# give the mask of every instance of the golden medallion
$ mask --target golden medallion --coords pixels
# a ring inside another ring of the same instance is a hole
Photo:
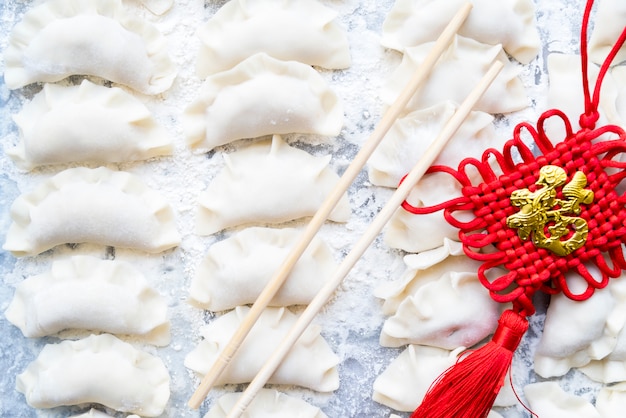
[[[517,190],[512,193],[510,198],[512,205],[520,208],[519,212],[507,218],[507,227],[518,229],[518,236],[523,240],[531,239],[535,246],[547,249],[560,256],[566,256],[584,245],[588,234],[588,226],[585,219],[575,216],[581,213],[580,204],[590,204],[594,198],[593,191],[586,189],[587,181],[586,174],[577,171],[570,182],[566,184],[567,178],[566,172],[559,166],[548,165],[541,168],[539,178],[535,184],[540,187],[534,192],[526,188]],[[557,198],[557,188],[562,187],[563,199]]]

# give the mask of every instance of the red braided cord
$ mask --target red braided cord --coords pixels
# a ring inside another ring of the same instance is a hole
[[[536,144],[547,153],[535,157],[520,138],[521,129],[516,130],[514,138],[508,141],[503,154],[488,149],[484,154],[497,155],[496,161],[506,161],[499,167],[504,174],[497,176],[485,157],[480,160],[470,158],[463,160],[456,171],[445,167],[435,166],[429,171],[450,173],[462,186],[462,197],[431,207],[413,208],[408,206],[404,208],[414,213],[429,213],[443,208],[446,219],[460,230],[459,235],[467,255],[484,263],[478,271],[479,278],[494,299],[500,302],[512,302],[520,312],[533,313],[532,296],[538,289],[551,294],[561,291],[574,300],[583,300],[591,296],[595,289],[605,287],[610,277],[616,277],[626,265],[620,246],[626,242],[626,210],[620,202],[626,198],[616,192],[616,186],[626,174],[623,168],[613,175],[606,174],[606,167],[617,167],[613,158],[626,154],[626,133],[617,126],[608,126],[592,131],[583,130],[554,146],[546,141],[544,129],[530,131]],[[539,169],[546,165],[556,165],[564,168],[570,178],[577,171],[582,171],[588,178],[587,188],[595,193],[593,204],[581,207],[580,217],[588,222],[589,234],[585,245],[567,256],[559,256],[546,249],[538,248],[530,241],[522,241],[516,230],[506,226],[506,219],[519,210],[508,199],[513,191],[523,188],[534,189]],[[587,283],[587,289],[579,294],[572,292],[565,281],[566,272],[576,271]],[[465,171],[470,166],[479,168],[485,181],[476,186],[471,184]],[[594,138],[607,133],[617,134],[620,139],[593,143]],[[496,278],[487,278],[494,267],[503,267],[510,272]],[[596,265],[601,273],[601,278],[595,279],[584,266],[589,263]],[[565,117],[557,112],[549,112],[541,117],[539,125],[542,129],[546,117]],[[472,221],[461,221],[456,215],[465,214],[469,211],[474,215]],[[516,149],[523,160],[516,164],[511,164]],[[480,250],[492,246],[497,250],[484,253]],[[608,255],[611,265],[604,260],[603,253]],[[569,122],[563,118],[566,127]]]

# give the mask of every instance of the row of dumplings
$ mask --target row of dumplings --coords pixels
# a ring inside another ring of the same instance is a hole
[[[434,380],[457,360],[464,348],[475,346],[494,332],[503,306],[493,301],[477,279],[478,262],[470,259],[464,254],[455,229],[448,225],[441,213],[415,216],[399,208],[385,231],[385,242],[391,247],[410,252],[403,258],[407,269],[398,280],[379,287],[374,294],[383,300],[382,311],[387,317],[379,337],[382,347],[407,347],[374,382],[373,399],[398,411],[414,411]],[[456,84],[478,79],[493,58],[508,61],[499,46],[488,46],[481,43],[500,43],[507,53],[522,64],[528,63],[537,55],[540,45],[534,24],[534,7],[531,2],[519,0],[498,2],[476,0],[470,17],[426,84],[413,100],[411,113],[398,120],[370,161],[369,178],[374,185],[394,187],[418,159],[455,110],[455,101],[460,101],[474,82],[470,81],[464,86]],[[559,417],[616,416],[626,405],[626,393],[621,382],[625,381],[623,338],[623,283],[618,279],[585,303],[575,302],[560,294],[552,297],[546,316],[545,328],[535,354],[534,369],[543,378],[562,376],[575,367],[597,382],[616,385],[602,387],[594,406],[587,401],[567,394],[554,382],[529,384],[524,391],[530,408],[541,416]],[[487,147],[502,148],[496,137],[490,113],[507,113],[525,108],[527,101],[521,83],[514,75],[518,66],[510,65],[501,74],[435,163],[455,167],[465,157],[478,158]],[[461,2],[397,1],[384,23],[382,43],[405,54],[388,91],[382,93],[390,102],[403,82],[395,80],[419,62],[428,51],[427,36],[432,27],[445,25]],[[583,111],[580,56],[552,53],[546,58],[549,75],[548,107],[562,109],[574,123]],[[622,29],[614,17],[626,15],[624,2],[602,1],[598,9],[596,21],[609,23],[596,26],[588,45],[593,62],[601,62]],[[624,124],[626,114],[624,77],[626,66],[614,66],[607,77],[600,109],[604,123]],[[460,189],[450,177],[440,174],[423,177],[408,199],[415,206],[433,205],[461,195]],[[516,404],[517,397],[506,384],[496,400],[495,406],[506,407]],[[598,67],[591,66],[591,80],[597,76]],[[447,16],[440,22],[432,16]],[[436,23],[426,25],[427,16]]]
[[[380,286],[373,294],[383,300],[382,313],[388,316],[380,333],[380,344],[385,347],[406,347],[373,382],[373,400],[399,411],[414,411],[433,381],[445,370],[455,364],[464,348],[476,345],[495,330],[502,307],[492,300],[477,278],[479,263],[468,258],[456,239],[456,230],[447,224],[441,213],[415,216],[399,208],[384,231],[385,244],[410,253],[404,257],[405,271],[400,279]],[[371,184],[395,188],[435,139],[465,97],[495,60],[505,63],[504,68],[434,163],[455,167],[463,159],[469,157],[480,158],[484,149],[501,146],[493,124],[495,114],[504,114],[524,109],[530,104],[520,77],[520,65],[509,61],[507,53],[519,62],[528,63],[538,54],[540,44],[532,2],[525,0],[503,1],[476,0],[467,20],[430,75],[369,161],[368,173]],[[437,36],[461,5],[461,1],[434,2],[397,0],[384,21],[381,41],[384,46],[402,52],[402,60],[381,93],[384,103],[391,104],[432,47]],[[456,196],[461,192],[453,180],[441,175],[426,175],[412,190],[408,200],[415,206],[432,205]],[[496,407],[514,404],[515,397],[503,390],[496,402]],[[495,411],[488,416],[499,417]]]
[[[245,305],[253,303],[266,284],[276,272],[301,234],[301,228],[280,226],[281,224],[313,215],[340,178],[329,168],[330,156],[318,157],[288,144],[280,135],[293,133],[337,136],[342,129],[344,116],[343,108],[337,96],[314,66],[330,69],[347,68],[351,62],[346,35],[335,21],[336,13],[315,1],[259,2],[230,1],[197,31],[202,43],[197,62],[197,75],[205,79],[197,97],[184,112],[182,121],[188,144],[197,149],[211,149],[242,139],[271,135],[272,139],[259,139],[223,156],[225,167],[213,180],[199,200],[201,208],[197,218],[197,232],[207,236],[226,229],[227,237],[211,246],[194,273],[189,293],[191,303],[200,308],[222,314],[200,330],[202,339],[196,349],[186,356],[184,365],[200,375],[206,374],[249,310]],[[250,382],[296,321],[297,315],[286,307],[309,303],[336,267],[332,249],[320,238],[316,238],[296,265],[283,286],[260,317],[217,384]],[[339,388],[338,357],[321,335],[319,326],[311,325],[290,351],[268,383],[299,386],[321,392],[330,392]],[[326,417],[318,408],[304,405],[294,398],[282,408],[266,400],[288,398],[283,394],[263,389],[248,409],[249,415],[293,416],[297,413],[313,417]],[[225,417],[239,395],[232,393],[221,397],[206,417]],[[346,222],[351,214],[348,196],[344,195],[328,219],[335,222]],[[233,46],[224,44],[220,39],[234,39]]]
[[[410,253],[404,257],[405,271],[400,279],[380,286],[373,294],[383,300],[382,313],[388,316],[380,333],[380,344],[385,347],[406,347],[374,381],[372,400],[400,411],[414,411],[433,381],[445,370],[453,365],[464,348],[476,345],[494,331],[502,308],[492,300],[477,278],[478,263],[465,256],[460,243],[456,242],[456,230],[448,225],[441,213],[415,216],[399,208],[384,231],[385,244]],[[520,62],[528,63],[537,55],[540,45],[538,32],[534,22],[534,7],[531,1],[479,1],[472,1],[474,6],[467,20],[430,75],[369,161],[368,174],[371,183],[378,186],[395,188],[434,140],[469,92],[495,60],[505,63],[504,68],[434,163],[455,167],[462,159],[470,157],[480,158],[484,149],[501,146],[493,124],[495,114],[504,114],[527,108],[529,101],[519,74],[521,66],[509,60],[507,53]],[[402,53],[402,60],[381,93],[384,104],[391,104],[432,47],[437,36],[461,5],[461,1],[434,2],[397,0],[384,21],[381,43]],[[445,176],[427,175],[412,190],[408,200],[415,206],[432,205],[460,194],[458,186]],[[515,398],[504,390],[495,405],[511,405]],[[495,411],[489,417],[499,416]]]
[[[156,94],[169,89],[176,75],[175,67],[167,52],[165,38],[152,24],[135,17],[116,0],[95,0],[87,1],[51,0],[32,8],[14,28],[5,55],[5,82],[9,88],[18,88],[36,82],[44,82],[43,89],[13,117],[20,134],[19,143],[7,152],[21,169],[30,170],[46,165],[60,165],[75,162],[116,163],[140,160],[172,154],[173,142],[135,93]],[[96,403],[117,411],[145,416],[161,416],[170,398],[170,374],[163,361],[144,345],[167,346],[170,341],[170,324],[166,299],[153,288],[139,270],[129,263],[82,255],[79,246],[71,257],[56,259],[48,272],[27,278],[19,284],[5,315],[28,338],[51,336],[61,339],[59,343],[45,345],[37,357],[16,379],[16,388],[25,395],[27,403],[35,409]],[[177,246],[180,242],[172,208],[160,194],[150,188],[136,175],[103,167],[95,168],[78,167],[64,170],[17,198],[11,208],[12,220],[3,248],[18,256],[34,256],[62,244],[87,243],[158,253]],[[93,76],[119,84],[125,87],[108,87],[85,79],[79,84],[51,84],[72,75]],[[80,416],[87,417],[109,416],[102,412],[92,410]],[[163,13],[172,2],[160,2]]]
[[[176,72],[166,52],[164,39],[152,25],[134,18],[116,0],[52,0],[30,10],[13,31],[6,59],[5,82],[12,89],[36,82],[48,83],[15,118],[22,142],[8,152],[22,169],[80,161],[103,163],[143,160],[172,153],[172,142],[144,105],[126,87],[143,94],[159,94],[171,87]],[[332,21],[335,13],[313,1],[276,3],[231,1],[198,33],[205,44],[198,58],[198,74],[202,77],[220,70],[206,80],[198,98],[186,111],[183,119],[189,144],[210,149],[238,139],[293,132],[338,135],[343,122],[343,109],[334,94],[310,64],[339,69],[350,65],[346,37]],[[136,176],[102,167],[92,169],[81,167],[64,170],[12,205],[12,223],[4,248],[18,256],[35,255],[64,243],[86,242],[158,253],[180,244],[171,207]],[[278,135],[270,141],[261,141],[225,157],[226,167],[201,198],[197,222],[198,233],[208,235],[240,224],[284,222],[313,214],[338,177],[327,168],[330,158],[317,158],[287,145]],[[40,407],[96,402],[120,411],[156,416],[162,413],[169,396],[168,372],[156,357],[145,363],[146,377],[128,366],[145,354],[107,333],[45,347],[37,360],[17,379],[31,406]],[[90,275],[98,263],[117,262],[77,257],[63,262],[86,268],[80,274],[66,275],[59,282],[47,279],[65,268],[61,261],[45,279],[31,278],[19,286],[7,316],[30,337],[53,334],[71,327],[126,334],[140,334],[153,344],[165,345],[170,339],[162,333],[169,323],[152,324],[165,316],[161,302],[147,303],[150,292],[130,280],[120,280],[118,272],[130,267],[110,267],[111,275]],[[296,384],[324,392],[338,388],[337,359],[314,327],[302,339],[277,382]],[[260,366],[257,347],[266,346],[267,357],[273,342],[285,333],[295,316],[283,308],[269,308],[260,324],[259,340],[241,354],[247,374],[226,373],[224,382],[246,382]],[[239,307],[208,325],[205,339],[186,361],[187,367],[203,373],[247,309]],[[230,257],[219,261],[225,269],[214,269],[231,283],[208,284],[222,294],[209,295],[206,309],[229,309],[255,300],[254,293],[241,300],[228,300],[228,294],[239,296],[241,288],[250,288],[249,277],[237,286],[226,262],[240,261],[224,241]],[[295,237],[291,230],[244,229],[238,239],[253,247],[259,244],[279,253],[263,260],[268,274]],[[94,361],[103,367],[86,376],[68,375],[65,385],[54,385],[40,378],[52,361],[61,365],[52,375],[53,379],[64,366],[74,371]],[[266,28],[283,28],[276,34],[283,37],[289,28],[300,35],[306,23],[307,35],[278,59],[269,55],[280,41],[266,36]],[[284,292],[287,297],[280,304],[306,303],[319,286],[305,275]],[[125,87],[105,87],[84,79],[79,85],[48,84],[76,74],[98,77]],[[310,258],[327,270],[333,266],[328,248],[319,243]],[[209,42],[232,33],[240,37],[238,54]],[[207,299],[207,283],[193,284],[190,298],[200,304]],[[345,196],[330,220],[345,221],[351,213]],[[261,403],[282,405],[284,396],[265,395]],[[258,51],[248,50],[246,45],[261,38],[269,41]],[[55,302],[37,303],[56,293],[62,294],[63,306]],[[98,381],[121,382],[106,391],[96,385]],[[136,315],[131,306],[155,306]],[[127,385],[135,385],[126,397]],[[311,289],[299,286],[305,280]]]

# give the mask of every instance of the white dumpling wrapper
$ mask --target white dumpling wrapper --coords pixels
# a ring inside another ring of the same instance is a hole
[[[472,11],[458,33],[486,44],[502,44],[505,51],[525,65],[536,57],[540,49],[541,43],[535,20],[535,9],[532,0],[472,0]],[[407,47],[416,46],[436,39],[463,4],[465,0],[397,0],[384,21],[381,42],[384,46],[402,51]]]
[[[583,366],[578,369],[595,381],[607,384],[626,381],[626,332],[623,328],[617,338],[617,344],[611,353],[602,359],[596,360],[591,360]]]
[[[573,367],[581,367],[586,365],[592,360],[600,360],[610,354],[617,344],[617,337],[626,324],[626,281],[619,279],[611,279],[605,288],[596,290],[591,298],[583,301],[573,301],[561,293],[552,296],[547,312],[543,331],[535,355],[535,370],[540,376],[547,377],[560,376],[565,374]],[[585,289],[579,283],[568,280],[568,284],[575,293]]]
[[[196,270],[190,286],[190,301],[196,306],[213,311],[219,311],[254,303],[271,278],[275,276],[281,266],[301,236],[302,231],[294,228],[279,229],[259,227],[250,227],[212,245]],[[315,237],[294,266],[285,282],[270,302],[269,306],[285,306],[309,303],[335,271],[336,263],[330,249],[321,238]]]
[[[322,412],[319,408],[312,405],[301,399],[270,389],[261,389],[240,417],[245,418],[327,418],[327,415]],[[228,393],[219,398],[203,418],[226,418],[231,410],[232,411],[242,394],[240,393]]]
[[[600,415],[593,405],[581,397],[566,393],[556,382],[540,382],[531,384],[524,386],[524,392],[530,408],[534,413],[541,417],[558,418],[607,418]]]
[[[444,239],[443,246],[416,254],[409,254],[402,257],[407,268],[398,280],[384,284],[375,289],[374,296],[384,299],[382,310],[383,314],[388,315],[395,314],[400,304],[408,297],[413,294],[423,285],[437,280],[446,273],[450,271],[463,272],[476,272],[480,266],[480,262],[471,259],[464,254],[462,244],[448,239]]]
[[[310,325],[291,349],[269,380],[269,384],[284,384],[295,385],[321,392],[335,391],[339,385],[337,365],[340,361],[320,334],[321,328],[316,325]],[[269,307],[264,310],[228,366],[216,381],[217,385],[250,382],[277,348],[297,320],[297,316],[285,308]],[[194,350],[187,355],[184,362],[186,367],[202,375],[206,374],[249,312],[249,307],[237,307],[236,309],[221,316],[202,328],[200,332],[204,338]]]
[[[616,124],[623,126],[626,122],[626,66],[614,66],[609,72],[612,80],[615,82],[617,94],[617,98],[615,104],[617,114],[619,118]]]
[[[458,240],[458,229],[450,225],[444,218],[443,210],[428,214],[414,214],[400,207],[391,218],[384,230],[384,241],[386,245],[412,253],[416,253],[437,248],[443,245],[445,239],[452,240]],[[445,173],[434,173],[424,175],[410,193],[407,200],[411,205],[418,207],[435,205],[457,197],[462,196],[460,184],[451,176]]]
[[[16,379],[16,389],[25,395],[28,404],[35,408],[50,408],[91,403],[98,403],[118,411],[134,413],[147,417],[155,417],[162,414],[170,397],[169,374],[161,359],[137,349],[107,333],[75,341],[64,341],[60,343],[46,345],[37,358]]]
[[[400,303],[396,313],[385,321],[380,336],[380,345],[387,347],[399,347],[406,344],[417,344],[437,347],[451,350],[460,346],[471,347],[478,343],[495,331],[501,312],[500,305],[491,298],[488,291],[479,281],[476,272],[459,272],[449,271],[436,280],[424,284]]]
[[[72,243],[88,243],[136,249],[153,253],[161,252],[176,246],[181,242],[176,226],[173,210],[160,194],[146,186],[140,178],[132,174],[101,167],[94,169],[80,167],[65,170],[40,184],[32,192],[23,194],[16,199],[11,208],[12,223],[8,231],[4,248],[17,256],[35,255],[61,244]]]
[[[579,367],[580,370],[593,380],[607,384],[618,382],[626,381],[626,326],[623,326],[617,334],[614,345],[608,355],[600,359],[591,359],[588,364]],[[619,320],[622,318],[618,315],[622,312],[622,306],[625,302],[622,287],[620,285],[620,298],[615,303],[619,304],[617,310],[617,315],[613,314],[613,330],[619,326]],[[619,278],[610,280],[624,281],[624,275]],[[615,290],[616,284],[610,283],[612,290]]]
[[[280,60],[301,62],[306,64],[332,69],[342,69],[350,66],[350,52],[346,33],[336,21],[337,12],[323,5],[317,0],[232,0],[223,6],[205,23],[197,31],[201,44],[198,56],[197,73],[199,77],[204,78],[211,74],[229,69],[245,59],[257,53],[262,52]]]
[[[595,23],[589,39],[588,48],[589,59],[596,64],[601,65],[624,29],[624,23],[626,20],[626,3],[621,0],[604,0],[598,3],[596,14],[594,19]],[[626,47],[622,46],[619,51],[612,64],[614,65],[618,64],[626,59]]]
[[[5,54],[5,83],[12,90],[36,82],[56,82],[72,75],[84,75],[95,76],[124,85],[146,94],[159,94],[170,88],[176,75],[176,68],[168,53],[165,38],[154,25],[138,18],[126,11],[119,0],[50,0],[29,10],[20,22],[13,28]]]
[[[547,56],[547,66],[549,77],[549,86],[547,98],[547,107],[558,109],[565,113],[572,124],[574,132],[578,129],[580,116],[585,112],[584,105],[584,98],[582,84],[582,78],[581,59],[579,55],[573,55],[553,53]],[[609,123],[618,124],[626,120],[620,117],[616,107],[618,88],[609,71],[603,80],[602,92],[598,109],[600,117],[595,126],[601,126]],[[597,66],[590,63],[588,68],[590,86],[595,85],[599,71]],[[563,129],[556,134],[557,127],[552,127],[548,124],[547,126],[554,142],[564,138]]]
[[[43,90],[39,93],[13,117],[20,131],[20,142],[13,148],[6,151],[21,168],[30,169],[42,165],[89,161],[103,163],[143,160],[162,155],[171,155],[173,150],[173,142],[166,131],[159,125],[145,106],[133,96],[119,88],[108,88],[83,80],[80,86],[67,86],[52,84],[45,84]]]
[[[596,400],[596,408],[602,418],[619,418],[623,417],[624,412],[626,409],[626,382],[622,382],[614,385],[602,387],[598,393]]]
[[[313,156],[305,151],[289,146],[280,136],[275,135],[271,141],[264,140],[252,144],[233,153],[224,155],[226,166],[213,180],[199,198],[199,210],[197,218],[197,232],[202,235],[209,235],[230,227],[253,223],[268,223],[275,224],[314,215],[339,180],[339,176],[328,167],[330,156],[322,157]],[[344,195],[328,218],[336,222],[345,222],[349,219],[351,212],[347,195]]]
[[[511,63],[500,45],[491,46],[465,37],[457,36],[437,62],[437,71],[433,71],[421,87],[419,93],[409,102],[403,114],[416,110],[423,109],[448,100],[458,103],[462,102],[496,60],[505,64],[502,70],[475,106],[474,110],[495,114],[508,113],[526,108],[529,101],[522,82],[519,76],[520,68]],[[433,45],[433,41],[415,47],[407,48],[400,64],[393,73],[388,83],[381,91],[381,98],[385,104],[391,105],[401,93],[412,75],[425,59]]]
[[[413,411],[418,407],[427,391],[435,379],[448,368],[455,364],[460,353],[465,348],[461,347],[453,351],[438,348],[415,345],[410,345],[374,380],[372,400],[400,411]]]
[[[25,337],[41,337],[58,333],[64,330],[90,330],[122,335],[137,335],[149,343],[164,346],[170,342],[170,326],[167,314],[167,301],[152,288],[148,284],[142,273],[128,263],[115,260],[102,260],[89,256],[75,256],[53,262],[50,272],[30,277],[19,283],[12,301],[5,313],[8,320],[21,329]]]
[[[370,182],[376,186],[397,187],[401,179],[412,169],[441,131],[458,107],[455,103],[446,101],[427,108],[409,113],[395,122],[381,143],[376,149],[368,161],[368,173]],[[447,145],[434,161],[432,165],[446,165],[454,168],[465,158],[471,157],[480,159],[484,150],[490,147],[498,148],[499,144],[492,125],[493,117],[488,113],[473,111],[452,137]]]
[[[213,75],[206,79],[199,91],[198,96],[184,111],[182,118],[188,144],[193,147],[201,147],[211,149],[241,139],[276,134],[301,133],[334,136],[339,134],[343,125],[343,107],[334,91],[317,71],[308,65],[294,61],[280,61],[261,52],[243,61],[233,68]]]

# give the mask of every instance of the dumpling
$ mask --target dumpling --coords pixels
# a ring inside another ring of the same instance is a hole
[[[489,293],[478,280],[476,272],[451,272],[446,273],[437,280],[423,284],[416,291],[401,302],[396,313],[385,321],[380,336],[380,345],[388,347],[397,347],[407,344],[418,344],[438,347],[446,349],[453,349],[460,346],[471,347],[479,342],[495,331],[501,312],[499,304],[490,298]]]
[[[316,0],[232,0],[221,7],[215,15],[199,28],[197,32],[202,44],[198,55],[197,72],[199,77],[204,78],[211,74],[229,69],[245,59],[261,51],[280,60],[295,61],[331,69],[347,68],[350,64],[350,53],[346,34],[335,20],[337,13]]]
[[[173,148],[172,141],[165,130],[157,124],[147,108],[139,101],[131,95],[119,88],[108,88],[83,80],[80,86],[65,86],[45,83],[43,90],[13,118],[20,131],[21,142],[14,148],[7,151],[17,164],[26,169],[30,169],[41,165],[88,161],[103,163],[141,160],[160,155],[171,155]]]
[[[593,30],[589,39],[588,50],[591,61],[600,65],[606,58],[609,52],[619,37],[624,28],[623,22],[626,21],[626,4],[621,0],[604,0],[598,3]],[[622,47],[613,62],[616,64],[626,60],[626,48]]]
[[[276,134],[271,141],[260,141],[240,150],[224,156],[226,167],[217,175],[204,193],[199,198],[200,208],[197,218],[197,232],[202,235],[209,235],[229,227],[252,223],[279,223],[313,215],[339,180],[338,175],[328,168],[330,157],[315,157],[302,150],[291,147]],[[345,194],[328,218],[333,221],[344,222],[351,216],[348,198]]]
[[[269,281],[277,272],[301,235],[301,231],[294,228],[277,229],[258,227],[252,227],[243,230],[230,237],[211,246],[207,254],[197,269],[191,283],[190,298],[193,304],[212,311],[219,311],[233,308],[237,306],[253,303]],[[269,306],[285,306],[309,303],[335,271],[336,265],[331,249],[317,236],[295,265],[286,281],[271,301]]]
[[[463,347],[457,349],[451,352],[445,349],[415,345],[409,345],[375,380],[373,386],[373,400],[399,411],[412,411],[417,408],[434,380],[447,369],[456,363],[458,357]]]
[[[626,381],[615,385],[603,387],[599,392],[596,399],[596,409],[602,418],[621,418],[626,410]]]
[[[442,246],[434,249],[415,254],[409,254],[404,256],[403,260],[406,266],[405,271],[400,279],[380,286],[374,292],[375,296],[384,299],[382,310],[384,315],[391,315],[396,313],[399,306],[404,300],[415,293],[419,288],[428,283],[435,281],[448,272],[477,272],[481,263],[471,259],[464,254],[462,244],[445,238]]]
[[[524,387],[524,392],[530,408],[535,414],[541,417],[560,418],[608,418],[600,415],[593,405],[581,397],[566,393],[556,382],[541,382],[530,384]]]
[[[64,341],[60,343],[46,345],[37,358],[16,379],[16,389],[25,395],[27,403],[34,408],[49,408],[90,403],[98,403],[118,411],[134,413],[148,417],[155,417],[162,414],[170,397],[169,374],[161,359],[133,347],[108,334],[102,334],[75,341]]]
[[[549,75],[549,88],[547,98],[547,104],[549,108],[557,108],[566,114],[573,126],[575,132],[579,122],[579,116],[584,113],[584,99],[582,85],[582,78],[581,59],[579,55],[573,55],[552,53],[547,58],[547,67]],[[618,99],[618,88],[609,71],[605,76],[598,110],[601,117],[597,124],[599,126],[609,123],[619,124],[623,121],[616,108],[616,103]],[[590,64],[588,68],[590,86],[595,84],[599,71],[597,66]],[[561,139],[553,133],[554,139]]]
[[[452,226],[445,220],[443,211],[439,211],[429,214],[414,214],[400,207],[394,214],[384,229],[384,241],[388,246],[413,253],[417,253],[442,246],[445,239],[452,240],[458,240],[458,229]],[[444,202],[450,199],[462,196],[461,187],[453,177],[444,173],[435,173],[425,175],[412,190],[407,200],[412,205],[417,207],[428,206]]]
[[[530,0],[472,0],[473,8],[464,25],[459,29],[459,34],[486,44],[502,44],[505,51],[525,65],[537,56],[541,43],[535,21],[534,3]],[[381,42],[384,46],[401,51],[408,47],[416,46],[428,42],[435,41],[446,25],[463,4],[463,0],[440,1],[434,0],[397,0],[384,21]]]
[[[626,381],[626,325],[617,334],[614,344],[609,354],[600,359],[593,359],[587,364],[578,368],[584,373],[593,380],[607,384],[612,383]],[[611,324],[614,324],[613,331],[622,323],[624,312],[619,304],[617,311],[611,315]],[[624,304],[624,295],[622,290],[617,303]],[[614,284],[611,284],[612,288],[612,292],[616,290]],[[622,278],[613,280],[624,280]],[[607,327],[609,326],[608,319],[607,321]]]
[[[618,340],[616,345],[612,352],[604,358],[597,360],[592,360],[586,365],[579,367],[580,372],[581,371],[593,380],[607,384],[626,381],[626,333],[624,328],[618,336]]]
[[[455,40],[442,55],[437,64],[437,71],[433,71],[420,89],[420,94],[415,96],[406,107],[405,114],[449,100],[460,104],[470,92],[472,86],[478,83],[482,76],[495,61],[506,63],[503,69],[473,109],[494,114],[508,113],[526,108],[529,102],[521,80],[518,76],[520,69],[508,61],[507,57],[500,45],[490,46],[465,37],[456,36]],[[422,63],[434,44],[430,42],[406,49],[401,63],[391,76],[389,81],[381,93],[381,99],[388,105],[394,102],[418,66]]]
[[[455,112],[458,106],[452,102],[446,101],[422,110],[415,111],[397,120],[368,161],[368,172],[370,182],[375,185],[397,188],[400,179],[410,171],[441,131],[443,127]],[[440,164],[456,167],[462,159],[470,157],[480,158],[486,148],[499,146],[492,124],[493,116],[482,112],[473,111],[467,118],[438,157],[433,164]]]
[[[74,256],[67,259],[55,261],[49,272],[28,278],[18,284],[14,297],[5,314],[8,320],[21,329],[25,337],[40,337],[54,334],[67,329],[77,329],[107,332],[113,334],[138,335],[150,343],[163,346],[170,342],[169,324],[166,300],[148,285],[143,275],[129,263],[113,260],[102,260],[89,256]]]
[[[182,120],[188,144],[194,147],[205,147],[209,149],[243,138],[253,138],[274,134],[301,133],[335,136],[340,133],[343,123],[343,108],[336,95],[319,73],[308,65],[294,61],[280,61],[263,53],[259,53],[245,60],[232,69],[214,75],[208,78],[201,87],[198,98],[185,109]]]
[[[322,412],[319,408],[313,406],[302,400],[271,389],[260,389],[241,417],[244,418],[327,418],[327,415]],[[226,418],[228,414],[234,407],[242,393],[229,393],[220,397],[203,418]]]
[[[552,296],[546,315],[545,325],[535,355],[535,372],[544,377],[561,376],[568,372],[570,368],[585,366],[592,360],[600,360],[610,354],[617,344],[617,336],[624,327],[626,322],[626,281],[618,279],[611,279],[605,289],[596,290],[591,298],[583,301],[573,301],[561,293]],[[568,285],[574,293],[582,291],[586,288],[586,283],[575,282],[568,276]],[[593,267],[588,266],[591,272]]]
[[[267,383],[296,385],[321,392],[335,391],[339,385],[337,366],[339,359],[332,351],[327,342],[320,336],[320,326],[310,326],[291,349]],[[297,320],[297,316],[285,308],[270,308],[264,311],[219,379],[215,384],[240,383],[250,382],[282,341]],[[216,360],[222,348],[226,345],[249,311],[249,307],[239,307],[219,317],[200,330],[204,338],[195,349],[185,357],[185,366],[198,373],[205,375]]]
[[[124,85],[146,94],[157,94],[169,89],[176,75],[176,69],[168,54],[165,38],[155,26],[132,15],[123,8],[120,0],[50,0],[31,9],[24,15],[23,20],[13,28],[5,54],[5,83],[12,90],[36,82],[55,82],[72,75],[91,75]]]
[[[8,231],[4,249],[10,251],[16,256],[36,255],[61,244],[72,243],[88,243],[137,249],[153,253],[161,252],[178,245],[180,241],[171,207],[160,194],[149,188],[135,175],[102,167],[94,169],[80,167],[68,169],[43,182],[32,192],[18,196],[11,208],[12,223]]]

